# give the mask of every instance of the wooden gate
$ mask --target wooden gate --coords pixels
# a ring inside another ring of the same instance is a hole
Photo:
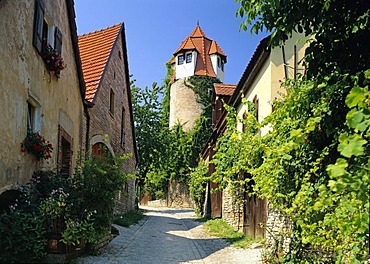
[[[267,216],[267,200],[258,198],[254,195],[250,197],[245,193],[244,213],[244,217],[243,234],[250,236],[255,239],[258,238],[265,238],[265,228]]]

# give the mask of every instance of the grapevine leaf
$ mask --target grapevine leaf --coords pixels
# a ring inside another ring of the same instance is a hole
[[[358,105],[364,101],[365,99],[365,90],[362,88],[357,86],[353,88],[348,95],[345,102],[348,107],[352,108]]]
[[[349,158],[353,155],[355,156],[359,156],[363,154],[364,153],[364,149],[363,145],[367,143],[367,141],[363,139],[360,135],[356,134],[350,135],[344,133],[340,135],[339,139],[340,143],[338,146],[338,151],[345,157]]]

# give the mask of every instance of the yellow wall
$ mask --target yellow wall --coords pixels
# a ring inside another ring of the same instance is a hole
[[[1,123],[0,128],[0,194],[5,190],[10,189],[27,182],[34,171],[41,168],[55,169],[57,165],[58,125],[62,126],[73,138],[73,158],[77,157],[83,137],[81,126],[83,117],[83,108],[81,95],[79,89],[78,80],[67,15],[66,1],[45,1],[45,12],[49,25],[53,24],[59,27],[63,35],[62,55],[67,66],[61,73],[60,80],[48,72],[42,59],[32,44],[34,12],[34,1],[20,0],[18,1],[0,1],[0,92],[1,104],[0,119]],[[27,100],[32,100],[41,106],[41,134],[52,143],[54,149],[51,160],[39,161],[29,154],[21,152],[21,144],[26,134]]]
[[[248,101],[252,102],[256,94],[259,101],[259,111],[258,120],[260,122],[270,114],[272,110],[272,102],[286,92],[285,90],[281,85],[284,80],[285,82],[285,74],[282,51],[282,47],[275,47],[271,52],[249,87],[244,87],[245,92],[245,97]],[[303,66],[299,62],[303,59],[304,55],[305,46],[303,42],[303,35],[293,34],[292,38],[287,41],[284,45],[285,56],[288,73],[288,78],[294,78],[294,71],[293,67],[294,63],[294,44],[296,47],[298,68],[297,66],[297,73],[304,73]],[[242,119],[243,113],[247,110],[245,105],[241,104],[237,107],[238,116]],[[262,136],[266,134],[271,128],[267,126],[261,129],[260,134]],[[242,131],[242,124],[238,123],[238,130]]]

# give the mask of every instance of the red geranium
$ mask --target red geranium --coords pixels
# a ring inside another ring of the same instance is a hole
[[[51,153],[53,149],[52,144],[44,139],[38,132],[32,132],[28,131],[26,137],[23,141],[21,145],[21,151],[23,152],[27,152],[33,154],[38,160],[51,158]]]

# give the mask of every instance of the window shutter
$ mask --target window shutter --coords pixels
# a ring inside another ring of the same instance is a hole
[[[255,109],[255,115],[258,122],[259,108],[259,99],[257,97],[257,95],[256,95],[253,100],[253,102]]]
[[[34,27],[33,44],[39,53],[41,53],[42,49],[42,45],[43,41],[42,39],[43,35],[43,29],[44,13],[44,9],[45,9],[43,0],[37,0],[35,3],[35,12],[34,23]]]
[[[54,38],[54,47],[59,53],[60,55],[62,51],[62,34],[59,28],[57,27],[55,27]]]

